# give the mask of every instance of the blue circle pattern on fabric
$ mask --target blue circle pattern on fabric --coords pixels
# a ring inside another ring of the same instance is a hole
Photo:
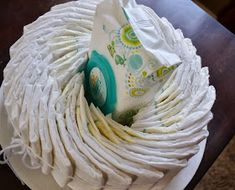
[[[131,55],[128,60],[128,69],[132,72],[136,72],[140,70],[140,69],[143,65],[143,60],[141,56],[137,54],[133,54],[135,55]]]

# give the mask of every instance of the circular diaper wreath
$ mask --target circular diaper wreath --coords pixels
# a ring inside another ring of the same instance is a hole
[[[208,67],[201,67],[201,60],[190,40],[185,38],[180,30],[176,30],[165,18],[160,18],[149,8],[143,7],[147,15],[159,22],[163,38],[182,60],[182,64],[173,72],[160,91],[158,91],[152,103],[140,109],[134,117],[132,126],[123,126],[102,113],[99,109],[92,104],[88,104],[85,97],[83,68],[86,63],[96,6],[100,1],[81,0],[59,5],[54,7],[47,13],[31,24],[24,27],[24,34],[10,49],[11,59],[4,71],[4,80],[2,86],[5,106],[10,120],[15,132],[11,142],[12,153],[25,154],[22,150],[27,150],[24,163],[28,167],[41,168],[42,173],[51,174],[60,187],[68,186],[72,189],[96,190],[105,189],[133,190],[142,189],[157,189],[159,182],[169,176],[168,174],[173,171],[177,172],[186,166],[189,159],[199,151],[198,144],[209,135],[205,127],[212,118],[211,108],[215,99],[215,88],[209,85]],[[138,45],[131,31],[126,27],[125,35],[122,39],[125,43]],[[104,81],[96,81],[96,75],[101,74],[96,70],[91,81],[95,89]],[[17,143],[21,147],[27,147],[19,150],[14,148]]]

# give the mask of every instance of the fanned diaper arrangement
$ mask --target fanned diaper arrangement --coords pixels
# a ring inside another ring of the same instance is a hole
[[[207,125],[212,118],[211,108],[215,100],[215,88],[209,85],[209,77],[208,68],[201,66],[201,61],[190,39],[184,37],[180,29],[176,29],[164,18],[159,18],[153,10],[148,7],[138,4],[133,0],[79,0],[55,6],[48,12],[31,24],[24,27],[24,35],[10,48],[10,55],[11,59],[4,71],[4,79],[2,87],[5,108],[10,122],[14,130],[11,143],[0,152],[5,154],[5,163],[14,153],[22,156],[22,164],[31,169],[40,169],[43,174],[52,175],[57,184],[62,188],[67,187],[73,190],[151,190],[164,189],[176,174],[182,169],[186,167],[189,159],[199,151],[198,144],[208,136]]]

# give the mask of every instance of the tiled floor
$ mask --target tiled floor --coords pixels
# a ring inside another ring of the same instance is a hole
[[[229,144],[225,149],[223,152],[204,177],[195,189],[196,190],[235,190],[235,135]]]

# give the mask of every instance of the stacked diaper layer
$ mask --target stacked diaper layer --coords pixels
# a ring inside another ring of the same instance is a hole
[[[68,186],[72,189],[107,190],[150,190],[161,189],[183,168],[187,166],[188,159],[199,151],[198,143],[208,136],[208,131],[204,128],[212,118],[211,108],[215,99],[215,88],[209,85],[208,76],[208,67],[201,68],[201,61],[190,39],[185,38],[180,30],[175,30],[171,24],[164,18],[160,18],[148,7],[140,6],[155,24],[161,36],[180,58],[183,62],[172,74],[155,96],[154,101],[139,110],[133,118],[134,122],[130,128],[120,124],[105,115],[96,107],[92,104],[88,104],[84,94],[84,75],[83,70],[87,61],[93,23],[96,7],[100,0],[81,0],[59,5],[54,7],[47,13],[31,24],[24,27],[24,34],[10,49],[11,59],[4,71],[4,79],[2,87],[4,96],[4,102],[9,118],[14,129],[14,135],[12,139],[12,144],[18,142],[23,147],[27,147],[27,156],[23,159],[26,166],[40,168],[44,174],[51,174],[61,187]],[[14,153],[26,154],[20,150],[13,150]]]

